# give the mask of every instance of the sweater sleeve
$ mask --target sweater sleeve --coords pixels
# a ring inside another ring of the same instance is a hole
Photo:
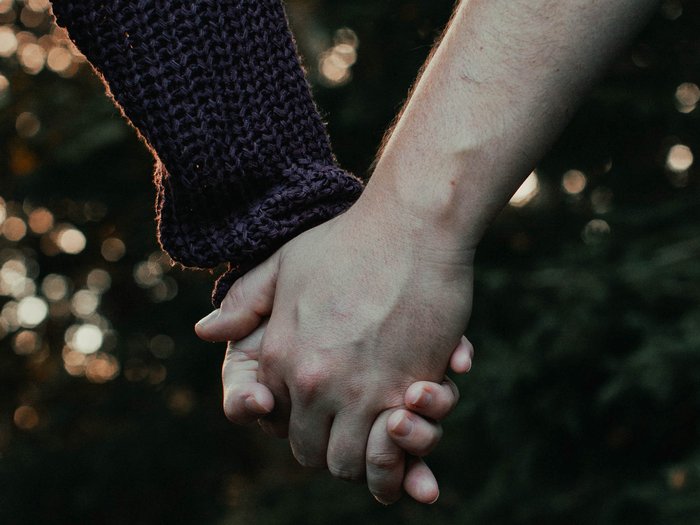
[[[109,93],[155,155],[156,210],[159,242],[175,261],[189,267],[212,268],[227,262],[230,268],[218,281],[212,298],[217,307],[235,279],[266,258],[292,237],[346,210],[362,192],[361,182],[337,166],[322,120],[312,99],[280,0],[53,0],[53,13],[107,85]]]

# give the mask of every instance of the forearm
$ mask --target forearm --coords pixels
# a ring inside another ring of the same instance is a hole
[[[337,167],[321,118],[312,100],[280,0],[209,0],[141,2],[126,0],[53,0],[53,8],[58,20],[101,75],[116,102],[147,142],[157,160],[155,174],[159,240],[174,260],[188,266],[211,268],[228,261],[231,270],[219,281],[214,299],[217,305],[234,279],[266,258],[295,235],[346,210],[361,192],[361,182]]]
[[[658,0],[465,0],[459,6],[447,31],[416,86],[396,127],[388,138],[374,174],[361,201],[405,218],[407,213],[415,219],[414,227],[440,231],[452,240],[455,247],[470,249],[475,247],[487,226],[539,160],[573,113],[587,89],[608,63],[642,25]]]

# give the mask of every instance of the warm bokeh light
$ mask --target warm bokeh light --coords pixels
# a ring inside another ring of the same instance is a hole
[[[16,36],[14,32],[10,27],[6,26],[0,26],[0,57],[4,57],[7,58],[12,56],[17,50],[18,46],[18,42]]]
[[[62,300],[68,295],[69,287],[69,280],[64,276],[56,274],[49,274],[43,279],[41,287],[42,292],[47,299],[54,302]]]
[[[8,217],[2,225],[2,233],[7,240],[14,242],[19,241],[24,238],[27,232],[27,227],[25,222],[20,217]]]
[[[139,263],[135,266],[133,274],[135,282],[141,287],[148,288],[156,285],[161,280],[163,273],[161,266],[154,262],[148,261],[144,261]]]
[[[74,314],[78,317],[85,318],[95,313],[99,305],[99,296],[94,292],[90,290],[80,290],[74,294],[71,300],[71,307]]]
[[[587,178],[585,174],[578,170],[569,170],[563,175],[562,182],[562,187],[565,192],[570,195],[578,195],[587,187]]]
[[[539,194],[540,188],[539,179],[537,173],[533,171],[522,184],[520,187],[510,199],[509,204],[514,207],[524,207],[529,203]]]
[[[172,277],[166,276],[149,289],[149,294],[153,302],[162,302],[172,300],[177,296],[178,290],[177,282]]]
[[[689,113],[695,110],[700,100],[700,87],[694,83],[687,82],[679,85],[676,90],[675,94],[677,110],[683,113]]]
[[[31,430],[38,426],[40,419],[36,409],[28,405],[22,405],[15,410],[13,417],[14,424],[20,429],[27,431]]]
[[[172,338],[164,334],[158,334],[151,339],[149,346],[152,353],[156,358],[163,359],[167,359],[172,356],[175,349],[175,343]]]
[[[52,229],[54,224],[54,218],[52,213],[47,208],[38,208],[29,213],[28,222],[31,231],[37,234],[42,234],[46,233]]]
[[[89,290],[99,294],[106,292],[111,286],[111,277],[107,271],[100,269],[94,269],[89,272],[86,279],[86,284]]]
[[[2,74],[0,74],[0,103],[1,103],[3,99],[8,93],[8,91],[10,87],[10,83],[6,76]]]
[[[82,252],[86,246],[86,237],[81,231],[73,227],[68,226],[64,226],[58,232],[56,236],[56,244],[61,251],[68,254],[77,254]]]
[[[32,328],[37,326],[45,320],[48,314],[48,304],[43,300],[37,297],[29,296],[20,300],[17,307],[17,318],[20,325],[26,328]]]
[[[111,237],[103,241],[101,248],[101,254],[106,261],[113,262],[117,262],[125,255],[126,249],[124,242],[120,239],[115,237]]]
[[[191,412],[194,406],[195,401],[193,392],[191,390],[182,388],[173,388],[168,395],[168,406],[173,413],[180,415],[185,415]]]
[[[16,120],[16,129],[19,136],[23,138],[31,138],[37,135],[41,128],[41,124],[36,115],[30,112],[24,112],[19,114]]]
[[[37,43],[28,43],[19,46],[17,53],[20,64],[27,73],[32,74],[38,74],[44,67],[46,61],[47,55],[46,51]]]
[[[25,0],[25,6],[31,10],[38,12],[42,12],[47,11],[50,5],[49,0]]]
[[[101,348],[103,341],[103,334],[99,327],[92,324],[85,324],[81,325],[75,325],[69,328],[66,332],[66,343],[74,350],[86,354],[91,354],[97,351]]]
[[[0,0],[0,14],[5,14],[9,12],[13,9],[14,5],[14,0]]]
[[[49,69],[57,73],[63,73],[69,70],[73,64],[73,56],[69,50],[61,46],[55,46],[48,52],[47,61],[47,65]]]
[[[321,82],[328,87],[338,87],[346,84],[352,79],[351,67],[357,62],[357,49],[359,45],[359,40],[355,32],[348,28],[342,28],[337,31],[334,38],[334,46],[323,52],[319,58],[319,63],[318,67]]]
[[[35,353],[39,349],[41,342],[40,338],[37,333],[31,330],[23,330],[15,335],[12,343],[14,352],[19,355],[30,355]]]
[[[688,146],[681,144],[676,144],[670,148],[667,156],[666,167],[673,172],[679,173],[688,170],[692,165],[694,161],[694,157],[692,152]]]
[[[94,383],[104,383],[114,379],[118,374],[120,369],[118,361],[112,356],[102,352],[96,353],[98,354],[88,356],[85,362],[85,375],[88,380]]]

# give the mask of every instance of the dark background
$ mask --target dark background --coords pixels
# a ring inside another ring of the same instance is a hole
[[[155,244],[150,156],[105,96],[103,87],[51,26],[46,0],[1,0],[0,13],[0,277],[0,524],[144,524],[169,523],[264,524],[388,523],[581,524],[700,524],[700,174],[690,152],[700,153],[700,4],[693,1],[667,0],[631,48],[618,59],[537,171],[538,189],[517,206],[509,206],[489,232],[478,255],[475,309],[468,334],[478,349],[473,371],[459,380],[463,401],[446,423],[446,437],[429,461],[441,481],[442,499],[431,508],[405,500],[387,509],[374,502],[366,490],[296,466],[285,443],[228,423],[222,415],[219,370],[224,348],[199,342],[190,327],[209,310],[209,274],[172,269]],[[289,15],[341,164],[365,176],[383,134],[400,107],[419,68],[448,19],[453,3],[433,0],[296,0],[288,2]],[[357,62],[353,63],[348,44],[357,46]]]

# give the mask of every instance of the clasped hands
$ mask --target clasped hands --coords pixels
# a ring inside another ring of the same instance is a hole
[[[439,230],[363,195],[349,211],[296,237],[266,261],[236,281],[220,307],[196,325],[197,334],[207,341],[229,341],[223,371],[225,413],[235,424],[259,420],[264,430],[279,437],[288,437],[295,458],[304,466],[326,468],[336,477],[366,481],[371,493],[382,503],[396,502],[403,489],[418,502],[432,503],[439,495],[437,481],[422,459],[438,443],[442,433],[439,423],[454,407],[459,395],[454,383],[445,376],[448,366],[458,374],[469,371],[474,349],[462,335],[471,311],[473,252],[453,249]]]

